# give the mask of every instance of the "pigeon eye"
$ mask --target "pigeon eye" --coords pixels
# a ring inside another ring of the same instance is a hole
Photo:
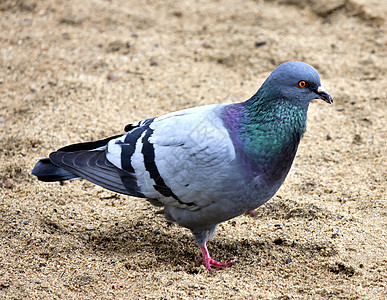
[[[306,87],[307,85],[307,83],[303,80],[302,80],[298,82],[298,86],[302,88]]]

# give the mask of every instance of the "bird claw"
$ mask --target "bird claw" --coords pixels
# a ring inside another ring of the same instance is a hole
[[[205,266],[208,271],[211,272],[213,271],[211,267],[222,268],[224,268],[235,264],[237,262],[233,260],[227,261],[229,262],[222,263],[211,258],[205,259],[203,257],[199,257],[201,258],[196,259],[197,264],[198,263],[202,261],[206,262],[205,263]]]
[[[203,256],[195,260],[197,264],[203,261],[204,261],[206,269],[210,272],[212,272],[212,268],[210,267],[223,268],[233,265],[237,262],[235,260],[231,260],[227,262],[223,263],[222,263],[211,258],[209,254],[206,246],[205,246],[202,248],[201,249]]]
[[[256,217],[257,215],[257,211],[255,210],[253,210],[248,212],[245,214],[251,217]]]

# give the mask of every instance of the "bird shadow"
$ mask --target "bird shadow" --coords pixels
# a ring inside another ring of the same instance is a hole
[[[175,271],[183,271],[193,274],[200,272],[200,265],[194,262],[199,257],[200,253],[198,246],[189,230],[162,220],[147,222],[147,220],[137,219],[109,226],[91,233],[88,239],[83,241],[86,248],[93,252],[97,252],[101,256],[109,257],[113,255],[123,261],[125,266],[128,270],[151,269],[171,269]],[[320,256],[334,256],[337,252],[335,248],[330,242],[325,244],[309,242],[301,243],[279,238],[273,240],[268,236],[257,239],[231,237],[226,239],[218,237],[208,243],[209,250],[213,258],[219,260],[235,259],[243,263],[271,264],[273,259],[277,260],[285,255],[290,257],[303,255],[307,257]]]
[[[152,212],[136,215],[131,215],[132,219],[117,220],[108,220],[97,227],[69,229],[65,223],[48,217],[43,220],[43,227],[47,234],[62,236],[72,235],[76,241],[70,245],[63,243],[60,251],[67,251],[69,247],[82,249],[89,255],[98,257],[104,261],[114,260],[122,262],[125,268],[129,270],[158,269],[165,269],[195,274],[200,272],[201,264],[195,263],[195,259],[201,255],[198,246],[189,230],[168,222],[160,215],[155,216]],[[336,246],[332,238],[318,241],[292,241],[290,236],[278,235],[274,236],[268,232],[264,232],[258,236],[245,237],[239,234],[236,235],[232,228],[220,227],[218,235],[207,244],[211,255],[214,259],[221,261],[232,259],[239,261],[243,265],[250,264],[273,265],[273,261],[285,261],[292,257],[296,257],[305,261],[316,256],[323,257],[329,257],[337,254]]]

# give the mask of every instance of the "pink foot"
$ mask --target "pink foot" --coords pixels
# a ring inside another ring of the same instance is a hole
[[[206,245],[202,246],[204,247],[200,247],[200,249],[202,253],[203,256],[196,259],[197,264],[198,263],[204,261],[206,269],[210,272],[212,272],[211,266],[214,267],[218,268],[222,268],[230,266],[236,263],[235,262],[234,260],[224,263],[222,263],[212,259],[210,255]]]
[[[255,217],[257,213],[256,210],[253,210],[246,213],[246,215],[248,215],[252,217]]]

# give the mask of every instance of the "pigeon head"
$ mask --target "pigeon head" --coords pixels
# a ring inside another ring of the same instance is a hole
[[[278,66],[271,74],[264,83],[258,92],[262,96],[267,99],[277,99],[283,101],[290,101],[293,105],[300,106],[308,106],[309,102],[314,99],[321,99],[328,103],[333,103],[333,99],[323,88],[321,84],[319,75],[313,67],[305,63],[297,61],[289,61]]]

